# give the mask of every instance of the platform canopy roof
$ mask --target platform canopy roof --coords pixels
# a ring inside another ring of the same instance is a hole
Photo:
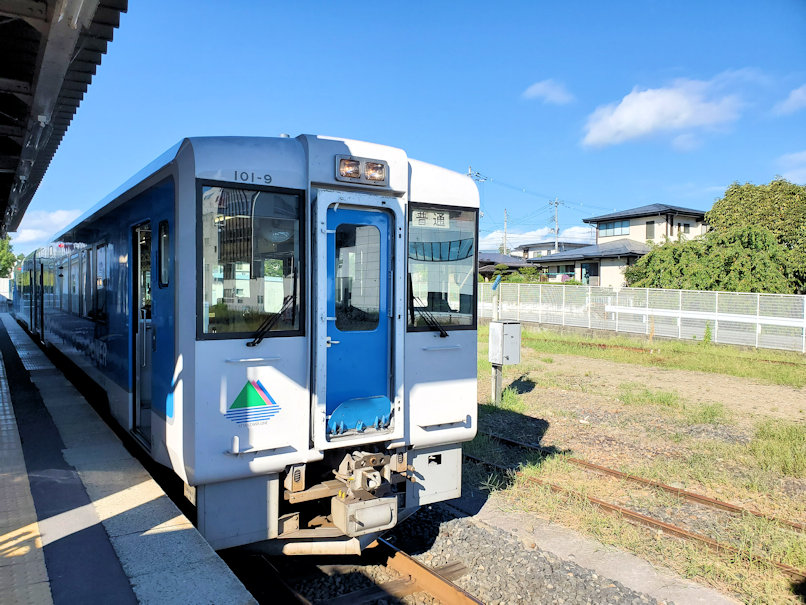
[[[121,13],[127,11],[127,0],[0,0],[0,236],[16,230],[42,179],[84,95],[119,22]]]

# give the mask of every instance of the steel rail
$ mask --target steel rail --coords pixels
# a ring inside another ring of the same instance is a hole
[[[696,503],[738,514],[746,513],[750,515],[787,526],[802,532],[806,530],[806,525],[792,521],[768,515],[752,509],[739,506],[723,501],[634,475],[572,457],[565,457],[564,459],[577,466],[590,470],[659,489]],[[484,435],[506,444],[524,449],[537,451],[544,455],[550,455],[551,451],[541,446],[521,442],[483,431]]]
[[[796,582],[806,582],[806,571],[801,571],[785,564],[750,553],[744,552],[732,546],[717,541],[707,536],[686,530],[677,526],[664,522],[631,510],[557,485],[537,478],[524,476],[520,471],[480,459],[468,454],[463,454],[466,458],[472,461],[507,473],[514,472],[516,476],[540,486],[547,487],[553,492],[585,500],[595,505],[607,513],[622,517],[629,522],[642,525],[682,539],[699,542],[717,552],[722,552],[744,557],[773,566]]]
[[[432,568],[421,563],[387,541],[382,538],[378,538],[378,543],[393,553],[387,560],[387,566],[404,576],[408,575],[422,591],[426,592],[445,604],[463,604],[478,605],[483,603],[456,585]]]

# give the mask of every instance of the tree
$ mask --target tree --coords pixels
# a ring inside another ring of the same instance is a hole
[[[627,268],[625,275],[629,286],[659,288],[748,292],[793,293],[796,283],[789,251],[777,241],[775,234],[765,227],[753,226],[744,226],[712,231],[701,238],[671,242],[655,247],[635,264]]]
[[[11,277],[11,273],[18,258],[13,252],[10,236],[6,235],[4,238],[0,239],[0,277],[5,278]]]
[[[770,231],[785,251],[795,284],[795,290],[806,291],[806,187],[794,184],[782,178],[777,178],[765,185],[758,185],[733,183],[726,191],[723,197],[716,201],[711,211],[706,214],[706,220],[716,233],[734,228],[752,226],[762,226]]]

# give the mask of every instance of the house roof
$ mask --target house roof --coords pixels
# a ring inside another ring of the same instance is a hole
[[[583,223],[597,223],[610,220],[631,218],[645,216],[650,216],[672,214],[680,214],[693,216],[700,220],[704,219],[705,211],[666,204],[657,203],[639,207],[583,219]]]
[[[516,247],[515,250],[524,250],[528,248],[534,248],[546,246],[553,247],[555,243],[553,239],[543,241],[525,244]],[[590,242],[582,242],[570,240],[563,240],[561,239],[557,241],[558,246],[572,247],[580,247],[590,245]]]
[[[486,252],[480,251],[478,257],[479,266],[501,264],[505,264],[511,267],[526,267],[530,265],[523,258],[498,253]]]
[[[547,256],[528,260],[530,264],[555,264],[570,261],[631,256],[638,257],[645,255],[651,250],[650,246],[630,239],[621,239],[610,242],[592,245]]]

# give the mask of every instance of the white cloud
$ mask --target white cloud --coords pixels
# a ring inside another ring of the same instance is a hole
[[[547,79],[531,85],[522,93],[522,97],[528,99],[542,99],[544,103],[548,104],[563,105],[573,102],[575,99],[574,95],[569,92],[563,83],[557,82],[551,79]]]
[[[684,133],[673,138],[671,143],[674,149],[685,152],[693,150],[699,147],[702,141],[697,136],[692,133]]]
[[[782,155],[778,161],[780,166],[784,169],[782,176],[786,179],[794,183],[799,184],[806,185],[806,151]]]
[[[12,244],[16,254],[22,253],[26,254],[48,243],[50,239],[56,232],[69,224],[81,214],[81,210],[57,210],[52,212],[44,211],[28,211],[24,216],[16,233],[11,233]]]
[[[729,78],[722,74],[710,81],[679,79],[669,87],[641,90],[636,88],[618,102],[598,107],[588,118],[583,144],[592,147],[601,147],[622,143],[629,140],[648,137],[660,133],[678,133],[674,142],[682,149],[696,140],[692,132],[736,121],[740,114],[739,96],[721,93],[728,81],[736,80],[733,76]]]
[[[787,98],[774,106],[773,111],[776,115],[788,115],[796,112],[802,109],[806,108],[806,83],[804,85],[791,91]]]
[[[544,241],[553,241],[554,231],[551,227],[544,227],[539,229],[526,232],[516,233],[508,232],[507,237],[507,247],[511,250],[521,245]],[[590,227],[575,226],[561,230],[559,238],[563,240],[569,240],[593,243]],[[486,251],[497,251],[503,242],[503,230],[496,230],[479,239],[479,250]]]

